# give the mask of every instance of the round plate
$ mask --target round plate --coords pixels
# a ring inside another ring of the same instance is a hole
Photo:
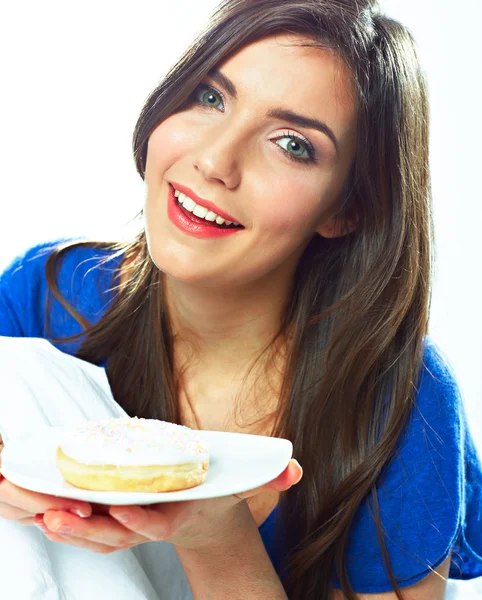
[[[198,486],[187,490],[160,493],[93,491],[77,488],[65,482],[57,468],[55,456],[58,437],[63,428],[55,427],[9,439],[1,454],[1,472],[5,478],[18,486],[36,492],[108,505],[126,505],[131,504],[144,505],[162,502],[167,502],[214,498],[249,491],[270,482],[283,472],[291,459],[293,447],[289,440],[255,435],[209,431],[198,431],[207,443],[210,454],[210,465],[205,482]]]

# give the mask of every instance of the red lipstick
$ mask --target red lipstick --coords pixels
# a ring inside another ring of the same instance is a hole
[[[168,217],[173,224],[182,231],[195,237],[202,238],[207,238],[224,237],[236,234],[244,229],[242,226],[230,227],[220,227],[206,220],[196,216],[182,208],[174,194],[174,190],[173,186],[169,184],[169,188],[167,208]],[[199,204],[200,204],[211,210],[209,206],[216,206],[211,203],[207,203],[199,198]],[[197,198],[186,191],[185,193],[191,197],[197,203]],[[176,188],[181,191],[189,189],[183,186],[178,188],[176,183]],[[223,213],[218,212],[213,208],[212,210],[224,218]]]
[[[175,182],[171,182],[171,184],[175,190],[178,190],[191,198],[195,203],[200,205],[215,213],[224,219],[233,222],[239,222],[235,218],[227,214],[223,210],[213,203],[198,196],[189,188],[183,185],[179,184]]]

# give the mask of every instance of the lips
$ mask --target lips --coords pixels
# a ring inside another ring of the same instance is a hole
[[[239,220],[224,211],[214,203],[200,197],[195,194],[191,189],[186,186],[179,184],[175,182],[170,182],[170,185],[176,190],[178,190],[191,198],[195,203],[200,205],[215,213],[224,219],[233,222],[239,223]]]
[[[245,229],[242,227],[219,227],[214,224],[189,213],[189,215],[185,214],[181,205],[179,205],[175,196],[173,186],[169,185],[169,189],[167,207],[167,215],[170,221],[180,230],[194,237],[207,239],[212,238],[223,238],[237,234]]]

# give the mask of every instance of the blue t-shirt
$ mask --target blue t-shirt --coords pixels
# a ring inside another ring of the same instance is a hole
[[[396,457],[383,472],[377,486],[381,518],[391,565],[400,587],[413,585],[444,561],[452,548],[449,578],[470,579],[482,575],[482,465],[469,430],[461,396],[455,377],[443,356],[430,339],[425,338],[424,364],[419,383],[415,409],[398,444]],[[45,318],[47,287],[44,269],[47,258],[56,243],[36,246],[15,260],[0,276],[0,336],[46,337]],[[115,295],[112,291],[113,273],[122,257],[113,257],[113,251],[77,248],[67,253],[61,267],[58,281],[61,294],[91,323],[98,321]],[[353,589],[359,593],[380,593],[392,590],[379,545],[370,496],[359,508],[351,529],[346,557],[348,572]],[[276,508],[259,528],[266,550],[279,574],[284,550],[282,536],[277,536],[276,519],[280,511]],[[52,336],[65,337],[81,332],[81,325],[54,299],[51,311]],[[74,355],[80,342],[55,343],[59,349]],[[341,588],[335,569],[332,580],[333,587]]]

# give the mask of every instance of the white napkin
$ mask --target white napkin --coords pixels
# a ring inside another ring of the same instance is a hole
[[[103,555],[81,548],[51,542],[34,526],[23,526],[0,518],[0,596],[7,599],[22,600],[103,600],[107,597],[114,597],[118,600],[192,600],[193,596],[174,547],[166,542],[149,542],[131,549]],[[49,426],[77,426],[89,420],[125,416],[125,412],[113,399],[104,369],[61,352],[45,340],[32,338],[9,338],[0,336],[0,429],[5,445],[12,436]]]

